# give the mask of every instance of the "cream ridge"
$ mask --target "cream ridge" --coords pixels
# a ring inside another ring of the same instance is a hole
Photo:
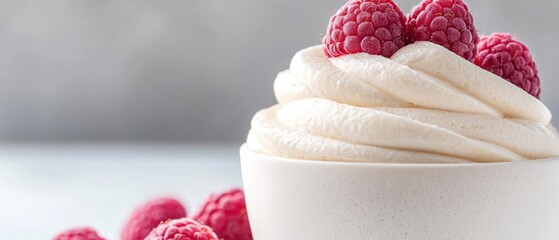
[[[441,46],[428,42],[417,42],[401,49],[390,58],[363,53],[347,55],[329,59],[323,55],[320,45],[300,50],[293,58],[289,69],[278,74],[274,84],[274,89],[278,104],[258,112],[253,118],[247,142],[248,148],[253,151],[280,157],[300,159],[334,161],[418,163],[504,162],[546,158],[559,156],[559,139],[557,133],[550,123],[551,114],[547,107],[537,99],[505,80],[467,61]]]

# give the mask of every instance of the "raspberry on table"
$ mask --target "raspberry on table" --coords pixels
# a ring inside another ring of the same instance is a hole
[[[94,229],[89,227],[79,227],[81,228],[76,228],[65,231],[57,235],[53,240],[105,240],[104,238],[100,237]]]
[[[326,35],[323,39],[323,52],[328,57],[336,57],[344,55],[362,52],[389,57],[405,45],[405,16],[396,4],[391,0],[350,0],[331,18],[328,26]]]
[[[203,205],[200,211],[194,218],[197,221],[210,227],[217,233],[219,237],[225,240],[253,240],[247,213],[244,192],[240,189],[233,189],[222,193],[210,196]]]
[[[220,240],[210,227],[201,224],[192,219],[188,218],[183,218],[179,219],[171,220],[160,225],[151,231],[145,240]]]
[[[147,202],[137,207],[127,221],[122,231],[121,240],[142,240],[156,227],[161,223],[169,220],[182,218],[186,217],[186,210],[182,204],[177,200],[173,198],[159,198]]]
[[[523,89],[531,95],[537,98],[540,98],[540,81],[537,68],[527,46],[507,33],[500,33],[496,32],[488,36],[483,36],[478,45],[478,54],[474,60],[474,64],[499,76],[517,86]]]
[[[442,46],[450,50],[469,61],[473,60],[477,53],[477,45],[479,41],[479,36],[474,25],[473,17],[469,11],[468,6],[461,0],[423,0],[419,5],[412,9],[408,16],[406,29],[408,38],[408,43],[412,43],[418,41],[429,41]]]

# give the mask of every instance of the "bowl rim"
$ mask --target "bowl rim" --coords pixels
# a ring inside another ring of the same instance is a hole
[[[241,162],[243,161],[243,155],[247,154],[264,160],[294,164],[334,166],[359,167],[391,168],[477,168],[501,166],[506,167],[524,165],[542,164],[546,163],[559,162],[559,156],[550,158],[530,160],[505,162],[480,162],[458,163],[392,163],[370,162],[333,161],[305,159],[297,159],[270,155],[263,153],[255,152],[249,149],[247,143],[243,143],[240,148]]]

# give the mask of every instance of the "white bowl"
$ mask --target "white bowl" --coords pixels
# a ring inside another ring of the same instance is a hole
[[[288,159],[253,153],[244,146],[240,150],[244,186],[250,223],[255,240],[386,240],[390,239],[445,240],[546,240],[559,239],[559,159],[538,160],[508,163],[450,164],[395,164],[331,162]]]

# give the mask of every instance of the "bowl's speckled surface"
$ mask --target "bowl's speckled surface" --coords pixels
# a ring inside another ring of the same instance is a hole
[[[256,240],[273,240],[277,239],[308,240],[313,239],[328,240],[332,239],[377,240],[397,239],[438,240],[459,239],[524,240],[528,239],[553,240],[559,235],[559,159],[540,160],[506,163],[470,164],[391,164],[330,162],[286,159],[254,153],[243,146],[241,150],[241,164],[251,226]]]

